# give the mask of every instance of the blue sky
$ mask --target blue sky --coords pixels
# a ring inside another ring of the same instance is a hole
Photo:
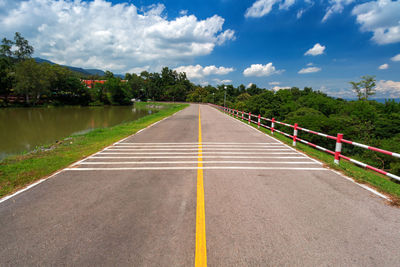
[[[294,0],[240,0],[188,1],[178,0],[172,1],[134,0],[58,1],[36,0],[22,1],[0,0],[0,33],[11,39],[15,31],[20,31],[36,48],[35,55],[59,63],[81,67],[107,69],[117,73],[148,71],[158,71],[164,66],[186,72],[192,81],[199,84],[217,84],[226,83],[235,85],[255,83],[260,87],[277,90],[292,86],[302,87],[309,86],[337,97],[348,97],[355,96],[347,82],[359,80],[361,75],[375,75],[377,80],[377,98],[400,97],[400,2],[385,0],[371,1],[337,0],[302,1]]]

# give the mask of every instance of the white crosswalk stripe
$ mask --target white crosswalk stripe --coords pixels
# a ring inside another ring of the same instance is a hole
[[[73,171],[77,170],[82,171],[135,170],[194,170],[198,169],[198,159],[202,159],[203,169],[208,170],[224,169],[237,170],[290,170],[295,171],[308,170],[316,170],[320,171],[325,169],[321,167],[321,163],[313,161],[307,157],[279,143],[204,143],[200,145],[197,143],[124,143],[122,142],[106,148],[103,150],[67,169]],[[198,156],[198,150],[200,146],[202,149],[202,155]]]

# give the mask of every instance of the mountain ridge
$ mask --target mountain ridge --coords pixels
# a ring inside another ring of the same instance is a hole
[[[79,67],[70,66],[66,65],[59,65],[65,67],[73,71],[86,75],[95,75],[104,76],[105,74],[106,73],[102,70],[98,69],[87,69]],[[52,65],[53,65],[57,64],[49,60],[37,57],[35,57],[34,60],[39,63],[44,63],[44,62],[48,63]],[[119,74],[115,74],[115,76],[121,77],[123,75]]]

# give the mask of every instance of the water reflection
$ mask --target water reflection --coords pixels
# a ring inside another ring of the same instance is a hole
[[[51,143],[64,138],[72,134],[88,132],[93,129],[103,127],[108,127],[125,122],[134,120],[154,112],[154,109],[141,109],[130,106],[126,107],[110,106],[112,107],[68,107],[46,108],[14,108],[0,109],[0,160],[8,155],[32,150],[41,145]]]

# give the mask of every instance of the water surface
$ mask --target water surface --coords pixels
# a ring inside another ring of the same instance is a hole
[[[132,106],[108,106],[106,107],[64,107],[42,108],[6,108],[0,109],[0,160],[9,155],[33,150],[39,146],[52,143],[58,140],[61,140],[72,134],[87,132],[95,128],[108,127],[137,119],[151,113],[155,109],[138,109]]]

